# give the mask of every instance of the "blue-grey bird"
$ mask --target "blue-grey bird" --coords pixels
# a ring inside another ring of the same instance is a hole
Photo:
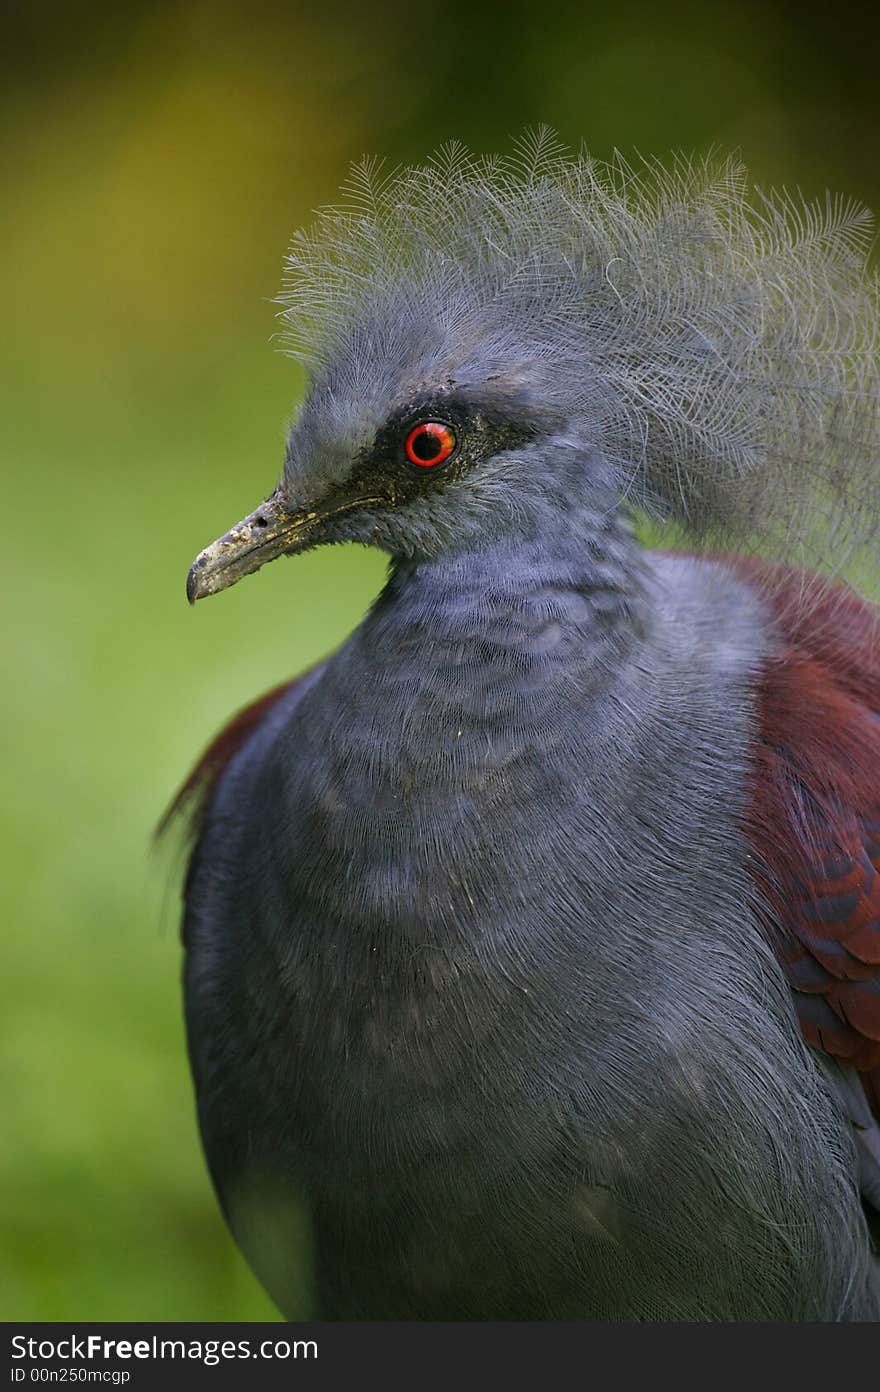
[[[478,159],[457,148],[390,176],[362,168],[344,201],[293,242],[282,305],[289,349],[308,365],[309,389],[289,435],[282,477],[271,497],[195,560],[187,585],[191,601],[221,590],[279,555],[351,540],[389,553],[389,580],[359,628],[326,662],[245,710],[210,748],[182,791],[196,835],[185,895],[185,1009],[201,1133],[219,1199],[239,1246],[283,1312],[302,1315],[303,1249],[311,1251],[315,1316],[351,1320],[870,1320],[880,1316],[880,635],[873,606],[833,576],[852,560],[875,582],[880,543],[879,296],[864,255],[869,223],[858,206],[753,195],[735,162],[631,166],[566,155],[542,132],[504,158]],[[675,530],[679,551],[648,549],[643,518]]]

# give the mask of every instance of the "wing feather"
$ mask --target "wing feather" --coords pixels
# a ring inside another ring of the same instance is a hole
[[[865,1092],[880,1116],[880,712],[880,652],[877,611],[853,591],[759,562],[743,561],[733,566],[762,589],[775,631],[773,648],[756,682],[757,739],[754,746],[747,830],[753,853],[751,868],[769,931],[792,988],[805,1040],[860,1071]]]

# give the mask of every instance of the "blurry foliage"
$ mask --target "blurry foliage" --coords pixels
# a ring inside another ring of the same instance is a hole
[[[198,1149],[181,1023],[176,868],[149,853],[150,831],[170,793],[213,730],[238,705],[332,649],[355,624],[382,581],[383,559],[359,550],[332,550],[278,566],[191,613],[183,600],[184,573],[193,554],[270,491],[280,463],[283,427],[302,385],[295,368],[271,351],[272,305],[287,237],[315,206],[332,198],[350,160],[370,151],[412,159],[454,135],[479,148],[496,148],[530,122],[549,121],[573,144],[585,136],[594,152],[739,146],[759,181],[799,183],[809,195],[833,186],[878,206],[876,63],[864,25],[851,31],[839,6],[832,28],[798,4],[508,4],[504,13],[463,4],[346,7],[256,3],[40,3],[13,8],[0,62],[2,230],[2,420],[6,676],[0,700],[8,740],[1,848],[6,954],[0,985],[0,1049],[4,1118],[0,1155],[0,1316],[6,1319],[247,1319],[274,1313],[227,1239]]]

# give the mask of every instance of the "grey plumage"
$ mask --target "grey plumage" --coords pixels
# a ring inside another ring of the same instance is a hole
[[[801,1040],[790,990],[769,941],[744,826],[758,723],[756,680],[779,646],[764,592],[720,560],[644,552],[627,518],[633,504],[687,526],[695,551],[737,538],[836,564],[878,540],[877,290],[863,267],[864,214],[841,204],[820,213],[785,200],[750,210],[736,165],[628,168],[567,159],[542,134],[508,160],[477,161],[458,150],[385,180],[364,172],[347,209],[327,212],[291,252],[284,330],[312,373],[309,394],[290,435],[283,479],[269,501],[195,562],[189,593],[208,594],[280,551],[347,539],[382,546],[393,557],[389,585],[348,643],[261,714],[208,792],[187,890],[187,1021],[206,1153],[233,1230],[281,1308],[296,1310],[303,1224],[314,1242],[318,1312],[328,1318],[859,1319],[880,1315],[880,1279],[862,1204],[853,1124],[873,1138],[871,1114]],[[400,452],[403,434],[423,417],[447,422],[457,443],[447,468],[414,469]]]

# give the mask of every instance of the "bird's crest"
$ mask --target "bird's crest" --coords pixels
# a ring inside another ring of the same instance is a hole
[[[687,528],[692,544],[757,549],[797,564],[840,570],[859,547],[880,551],[880,299],[876,277],[865,268],[872,221],[861,205],[830,197],[814,205],[797,195],[751,192],[743,166],[734,158],[601,163],[585,152],[570,156],[543,127],[521,139],[508,156],[477,157],[453,142],[423,165],[388,171],[370,161],[353,170],[340,206],[321,211],[313,228],[292,241],[282,298],[282,342],[318,379],[332,364],[351,379],[377,372],[409,333],[430,331],[444,341],[447,358],[516,370],[542,402],[571,422],[619,471],[622,493],[652,514]]]

